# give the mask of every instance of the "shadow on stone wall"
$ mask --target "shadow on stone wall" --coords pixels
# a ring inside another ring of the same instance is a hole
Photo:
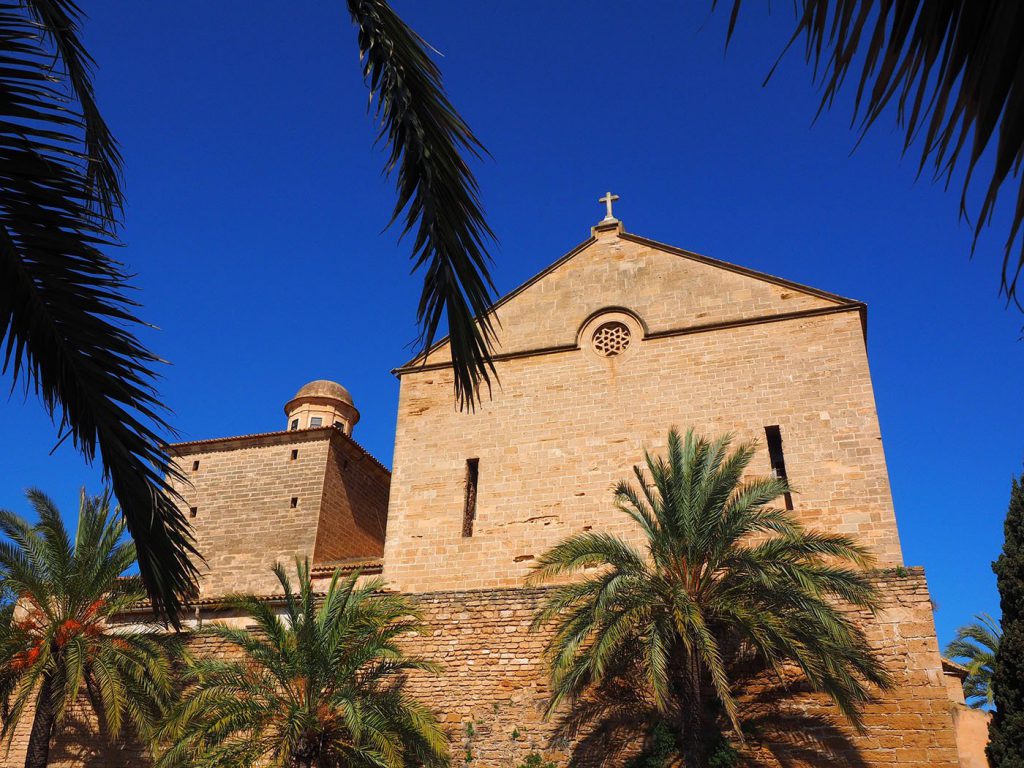
[[[747,743],[741,749],[741,765],[759,768],[798,768],[802,766],[842,765],[851,768],[869,768],[855,743],[853,730],[827,710],[836,711],[828,702],[796,685],[766,680],[735,679],[738,689],[757,691],[740,703],[740,717]],[[582,768],[628,765],[631,758],[657,750],[654,733],[659,722],[670,735],[679,732],[678,716],[658,712],[644,685],[632,674],[605,683],[590,696],[556,718],[556,726],[552,741],[569,745],[570,764]],[[682,765],[678,758],[668,758],[664,763],[665,768]]]

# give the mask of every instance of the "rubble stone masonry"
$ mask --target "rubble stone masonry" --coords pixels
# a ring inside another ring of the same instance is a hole
[[[424,616],[425,632],[409,641],[409,651],[442,664],[444,672],[438,677],[417,677],[410,689],[437,712],[451,738],[452,766],[483,768],[516,768],[529,753],[538,752],[564,766],[572,755],[573,745],[556,737],[559,717],[545,720],[542,715],[548,689],[543,650],[547,632],[530,632],[530,624],[544,589],[496,589],[473,591],[443,591],[414,596]],[[797,705],[801,710],[829,714],[838,726],[810,751],[789,735],[774,743],[750,744],[761,766],[900,766],[904,768],[953,768],[958,765],[950,702],[945,693],[928,592],[921,568],[882,572],[877,578],[884,605],[875,618],[862,617],[870,639],[897,683],[866,709],[866,733],[858,734],[842,722],[831,707],[811,698]],[[122,768],[146,764],[138,747],[123,739],[118,745],[105,744],[89,718],[76,717],[62,730],[53,753],[53,768]],[[21,728],[11,752],[0,765],[21,766],[29,729]],[[204,647],[203,652],[220,653],[224,648]]]

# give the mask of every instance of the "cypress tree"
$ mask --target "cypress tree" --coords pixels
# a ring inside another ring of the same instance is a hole
[[[1000,596],[1003,638],[995,658],[995,670],[993,678],[994,697],[996,710],[990,723],[987,756],[991,768],[1024,768],[1024,475],[1012,482],[1010,502],[1004,526],[1005,541],[1001,555],[993,564]]]

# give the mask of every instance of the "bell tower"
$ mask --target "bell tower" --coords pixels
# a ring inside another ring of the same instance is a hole
[[[349,436],[360,416],[348,391],[338,383],[327,380],[315,380],[304,385],[284,407],[287,418],[286,430],[295,430],[334,426]]]

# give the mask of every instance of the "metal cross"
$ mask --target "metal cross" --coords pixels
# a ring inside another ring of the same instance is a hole
[[[609,190],[603,198],[599,198],[599,202],[605,203],[607,208],[607,214],[604,221],[615,221],[615,217],[613,216],[612,205],[613,202],[619,200],[619,195],[613,195]]]

